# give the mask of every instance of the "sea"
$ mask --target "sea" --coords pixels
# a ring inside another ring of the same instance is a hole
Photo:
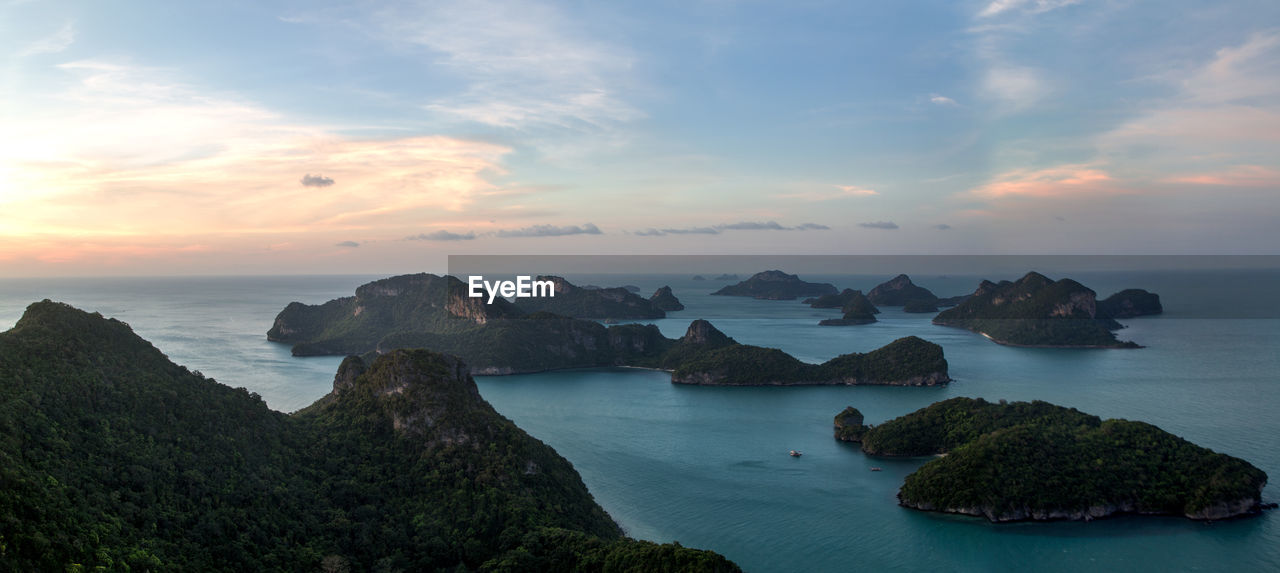
[[[820,362],[847,352],[867,352],[902,336],[915,335],[942,345],[955,382],[939,387],[698,387],[672,384],[665,372],[622,368],[577,370],[476,379],[482,396],[501,413],[572,462],[596,499],[632,537],[716,550],[750,571],[1280,571],[1280,513],[1208,523],[1173,517],[1128,516],[1081,522],[991,524],[979,518],[922,512],[898,507],[895,495],[904,478],[929,458],[875,459],[832,437],[832,418],[846,406],[856,406],[873,425],[954,396],[982,397],[988,400],[1043,400],[1104,417],[1146,421],[1202,446],[1247,460],[1276,478],[1280,468],[1280,270],[1200,271],[1174,270],[1077,272],[1072,277],[1105,296],[1126,287],[1144,288],[1161,294],[1165,314],[1124,320],[1119,337],[1145,346],[1139,349],[1038,349],[1001,346],[968,331],[932,325],[929,318],[888,306],[873,325],[819,328],[818,321],[838,315],[835,309],[812,309],[798,301],[770,301],[709,295],[729,281],[693,280],[690,274],[567,275],[575,284],[637,285],[644,296],[667,284],[687,307],[653,322],[669,337],[680,337],[693,319],[704,318],[740,342],[783,349],[805,361]],[[352,294],[356,286],[383,276],[345,275],[0,279],[0,330],[13,326],[29,303],[48,298],[125,321],[173,360],[226,384],[256,392],[274,409],[291,413],[328,393],[340,357],[297,358],[265,336],[276,314],[292,300],[313,304]],[[1019,276],[951,275],[912,274],[913,281],[943,297],[972,292],[980,279],[1015,279]],[[866,291],[889,275],[807,275],[802,278]],[[1263,491],[1264,502],[1280,500],[1274,484]]]

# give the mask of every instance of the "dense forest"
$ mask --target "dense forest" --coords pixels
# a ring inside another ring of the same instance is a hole
[[[1200,447],[1149,424],[1125,420],[1108,420],[1044,402],[991,403],[981,399],[953,398],[876,426],[865,427],[856,409],[848,408],[836,417],[836,438],[862,442],[863,451],[877,455],[946,455],[925,464],[906,478],[898,497],[906,507],[985,516],[994,522],[1033,519],[1088,519],[1119,513],[1180,515],[1195,519],[1219,519],[1258,512],[1267,474],[1245,461]]]
[[[351,356],[340,367],[331,393],[294,416],[271,411],[256,394],[224,385],[174,364],[122,322],[47,301],[31,305],[13,329],[0,335],[0,517],[0,563],[13,570],[234,571],[530,571],[736,571],[734,564],[711,552],[629,539],[594,501],[570,463],[501,416],[480,397],[465,365],[455,358],[423,350],[398,350],[368,362]]]

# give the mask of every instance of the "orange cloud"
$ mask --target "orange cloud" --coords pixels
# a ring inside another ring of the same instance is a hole
[[[989,183],[970,190],[968,194],[981,198],[992,199],[1007,197],[1032,197],[1051,198],[1096,193],[1109,193],[1117,191],[1112,184],[1113,179],[1106,171],[1086,164],[1073,164],[1033,170],[1029,169],[1014,169],[997,175]]]
[[[1183,183],[1205,185],[1246,187],[1280,187],[1280,170],[1257,165],[1239,165],[1223,171],[1183,175],[1169,178],[1164,181],[1172,183]]]

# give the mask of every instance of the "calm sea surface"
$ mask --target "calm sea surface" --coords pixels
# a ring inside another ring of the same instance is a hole
[[[876,325],[819,328],[816,321],[839,314],[834,310],[815,310],[794,301],[763,301],[707,295],[724,283],[667,276],[570,276],[577,284],[638,285],[644,295],[667,283],[688,308],[655,322],[667,336],[680,336],[692,319],[705,318],[742,343],[779,347],[806,361],[822,361],[843,353],[869,351],[901,336],[916,335],[943,345],[956,381],[944,388],[829,387],[727,388],[672,386],[666,373],[627,369],[588,370],[478,379],[481,393],[503,414],[571,460],[599,502],[635,537],[717,550],[751,571],[953,570],[1280,571],[1280,514],[1208,524],[1177,518],[1117,518],[1086,523],[1034,523],[991,525],[980,519],[922,513],[897,507],[894,495],[903,478],[927,459],[873,459],[831,438],[831,418],[847,404],[858,408],[875,424],[953,396],[1050,401],[1102,416],[1147,421],[1203,446],[1249,460],[1276,479],[1280,473],[1280,272],[1208,273],[1075,273],[1070,275],[1104,296],[1127,286],[1160,292],[1167,314],[1125,321],[1120,337],[1148,346],[1137,350],[1024,349],[999,346],[969,332],[930,325],[928,315],[908,315],[887,307]],[[0,279],[0,329],[13,325],[29,302],[48,298],[121,319],[179,363],[232,386],[248,387],[278,410],[293,412],[327,393],[340,357],[292,358],[287,346],[265,341],[275,314],[292,300],[314,303],[349,294],[376,276],[95,279]],[[912,277],[942,297],[972,291],[981,276]],[[865,291],[888,277],[804,276]],[[1265,501],[1280,498],[1274,485],[1263,492]],[[803,458],[788,457],[790,448],[805,451]]]

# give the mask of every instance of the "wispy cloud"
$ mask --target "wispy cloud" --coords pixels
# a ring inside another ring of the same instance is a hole
[[[1114,192],[1118,190],[1111,184],[1113,179],[1106,171],[1097,166],[1085,164],[1069,164],[1039,169],[1015,169],[1006,171],[997,175],[989,182],[967,192],[970,196],[989,200],[1012,196],[1019,197],[1056,197],[1103,192]]]
[[[22,48],[17,54],[19,58],[24,58],[44,54],[50,54],[61,53],[74,44],[77,35],[75,26],[71,23],[66,23],[57,31],[50,35],[35,41]]]
[[[826,189],[808,190],[784,193],[773,195],[777,199],[796,200],[811,202],[829,201],[854,197],[866,197],[880,195],[876,190],[854,185],[830,185]]]
[[[588,34],[589,28],[559,8],[530,0],[504,2],[486,1],[458,3],[407,3],[380,12],[374,17],[379,37],[426,48],[438,58],[437,62],[469,81],[469,86],[461,93],[436,99],[425,107],[430,111],[498,127],[524,129],[548,126],[575,129],[596,129],[642,117],[642,113],[620,97],[628,84],[633,57],[612,43]]]
[[[1039,101],[1046,91],[1041,73],[1031,67],[1002,64],[997,64],[986,71],[983,78],[982,89],[987,96],[992,99],[1006,111],[1019,111],[1027,109]]]
[[[697,234],[715,235],[725,231],[789,231],[830,230],[829,226],[810,222],[790,227],[782,225],[775,221],[745,221],[733,223],[723,224],[708,227],[668,228],[661,229],[651,228],[632,233],[639,236],[655,236]]]
[[[876,221],[872,222],[864,222],[858,223],[859,227],[874,229],[891,230],[899,229],[899,226],[895,223],[891,221]]]
[[[1269,187],[1280,188],[1280,170],[1274,168],[1255,165],[1236,165],[1217,172],[1187,174],[1165,178],[1165,182],[1204,185],[1242,187]]]
[[[355,248],[360,246],[359,242],[348,240],[344,241],[335,244],[335,246],[343,248]]]
[[[976,15],[980,18],[988,18],[1006,13],[1017,12],[1040,13],[1079,3],[1081,0],[992,0]]]
[[[944,224],[937,224],[932,227],[933,229],[940,230],[948,230],[952,229],[951,225],[943,223]]]
[[[474,240],[476,236],[475,232],[460,233],[456,233],[445,230],[439,230],[429,233],[424,233],[407,237],[406,240],[443,241],[451,241]]]
[[[509,230],[499,230],[494,233],[496,237],[507,238],[534,237],[547,237],[577,235],[602,235],[602,231],[595,225],[591,223],[587,223],[581,226],[575,225],[559,226],[544,224]]]
[[[935,93],[930,95],[930,102],[936,105],[942,106],[953,107],[958,106],[958,103],[952,98]]]

